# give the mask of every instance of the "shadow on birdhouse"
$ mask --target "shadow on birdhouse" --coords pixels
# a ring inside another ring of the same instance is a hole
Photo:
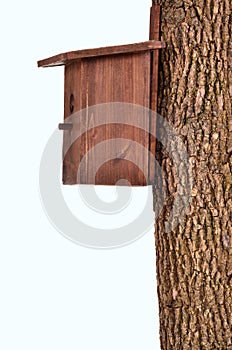
[[[64,65],[65,69],[64,102],[64,123],[59,124],[59,129],[63,131],[63,184],[127,185],[138,186],[153,184],[155,176],[155,114],[157,106],[158,72],[159,50],[166,45],[160,41],[160,7],[153,5],[151,9],[149,41],[140,43],[125,45],[75,51],[61,54],[37,62],[39,67],[51,67]]]

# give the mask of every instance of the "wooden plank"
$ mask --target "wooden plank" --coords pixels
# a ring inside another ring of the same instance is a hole
[[[43,60],[38,61],[38,67],[49,67],[56,66],[65,65],[82,58],[94,57],[103,56],[113,55],[125,53],[133,53],[152,50],[164,48],[166,46],[163,42],[155,40],[150,40],[150,41],[139,43],[124,45],[106,47],[93,49],[87,49],[62,53]]]
[[[81,62],[76,62],[75,64],[66,66],[65,69],[64,92],[64,120],[67,120],[68,117],[76,111],[81,109],[80,93],[81,83]],[[70,184],[76,184],[76,166],[72,159],[79,159],[80,155],[80,147],[81,139],[77,140],[76,142],[72,144],[71,137],[73,128],[70,130],[65,130],[63,134],[63,183]],[[64,150],[68,149],[68,153],[64,154]],[[71,147],[69,148],[70,143]]]
[[[159,51],[157,50],[151,53],[151,84],[150,105],[150,109],[153,111],[152,116],[153,116],[150,121],[150,129],[154,135],[156,128],[156,118],[154,118],[155,114],[157,110],[158,82],[159,68]],[[150,18],[150,29],[149,40],[160,40],[160,5],[154,5],[151,7]],[[150,158],[149,163],[149,182],[150,184],[154,183],[155,179],[155,163]],[[150,133],[149,142],[149,149],[152,155],[155,157],[156,149],[156,138]]]
[[[160,5],[153,5],[150,10],[150,29],[149,40],[159,41],[160,39],[160,20],[161,10]]]
[[[105,115],[105,125],[96,127],[95,122],[98,116],[98,111],[96,110],[90,115],[81,115],[81,125],[87,125],[90,130],[82,135],[72,146],[68,152],[64,161],[63,184],[73,184],[77,183],[84,184],[113,185],[120,179],[125,178],[133,185],[142,186],[147,185],[148,173],[148,158],[149,138],[148,134],[143,129],[149,130],[149,118],[142,118],[142,128],[140,129],[133,127],[133,115],[129,115],[128,118],[131,122],[132,126],[116,124],[110,124],[110,115]],[[134,54],[120,55],[92,58],[86,58],[66,66],[65,75],[65,118],[70,114],[70,94],[73,94],[73,106],[72,113],[77,112],[84,108],[107,102],[126,102],[141,105],[149,109],[150,87],[150,52],[141,52]],[[104,150],[104,156],[106,160],[111,155],[113,141],[113,148],[117,155],[115,159],[103,162],[96,172],[94,168],[99,159],[97,147],[102,141],[108,141]],[[81,161],[88,151],[88,153],[81,171],[79,180],[75,177]],[[142,152],[135,152],[132,140],[138,142],[144,147]],[[127,139],[123,145],[123,152],[118,145],[116,139],[118,138]],[[135,163],[140,164],[142,169],[126,159],[131,157],[135,159]],[[64,131],[64,139],[70,137],[67,131]]]

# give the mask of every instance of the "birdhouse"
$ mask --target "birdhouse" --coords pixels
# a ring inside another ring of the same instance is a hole
[[[59,124],[59,129],[63,131],[63,184],[127,185],[140,186],[153,184],[155,175],[155,139],[154,135],[155,129],[155,119],[154,115],[157,105],[158,71],[159,50],[165,47],[164,43],[159,40],[160,22],[160,7],[153,5],[151,9],[149,41],[133,44],[81,50],[64,53],[37,62],[39,67],[51,67],[64,65],[65,72],[64,93],[64,123]]]

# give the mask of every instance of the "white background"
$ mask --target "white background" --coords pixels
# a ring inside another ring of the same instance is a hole
[[[56,1],[29,1],[24,0],[7,2],[1,5],[0,19],[1,39],[1,185],[0,281],[0,350],[72,350],[77,349],[86,350],[99,349],[104,350],[159,349],[158,322],[158,312],[155,276],[155,254],[153,229],[136,242],[123,248],[105,251],[85,248],[71,242],[58,233],[48,220],[42,208],[39,193],[38,179],[40,159],[47,140],[63,117],[63,68],[38,69],[36,65],[37,60],[62,52],[78,49],[137,42],[148,40],[149,26],[149,9],[151,1],[140,0]],[[131,212],[136,212],[136,208],[144,198],[144,193],[135,189]],[[113,196],[112,188],[102,191],[102,197]],[[89,216],[89,221],[97,220],[96,216]],[[84,205],[79,202],[80,210],[84,210]],[[152,216],[152,202],[150,209]]]

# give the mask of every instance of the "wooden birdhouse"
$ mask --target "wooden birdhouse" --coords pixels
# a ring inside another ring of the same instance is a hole
[[[39,67],[51,67],[64,65],[65,71],[64,98],[64,123],[59,124],[59,129],[63,130],[63,184],[127,185],[129,183],[133,186],[141,186],[153,184],[155,173],[154,160],[150,158],[155,156],[155,139],[149,131],[154,135],[155,127],[155,120],[148,111],[156,111],[157,101],[159,49],[164,48],[164,43],[159,41],[160,21],[160,7],[152,5],[151,9],[149,41],[133,44],[75,51],[61,54],[37,62]],[[136,108],[131,106],[140,106],[141,115],[139,123],[135,123]]]

